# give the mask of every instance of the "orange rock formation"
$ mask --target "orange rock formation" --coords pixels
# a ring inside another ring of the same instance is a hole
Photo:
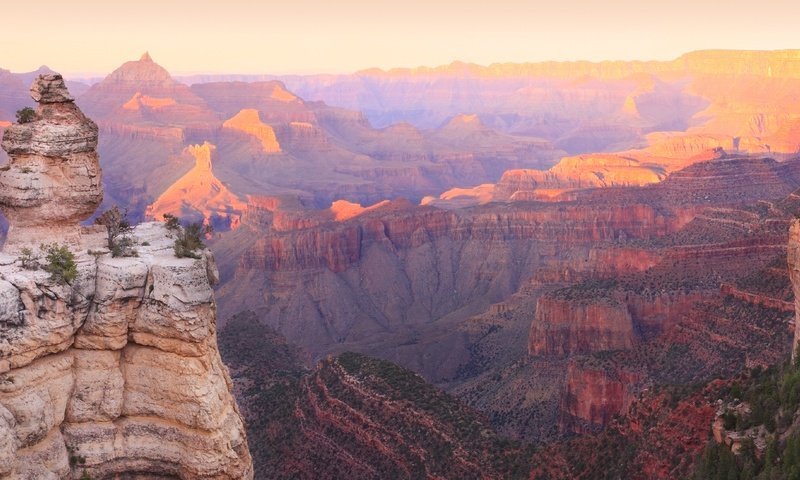
[[[194,167],[165,191],[161,196],[147,208],[146,214],[149,218],[161,219],[165,213],[181,217],[195,217],[199,215],[204,221],[219,225],[220,221],[233,230],[237,227],[246,204],[235,195],[218,179],[214,175],[212,169],[212,153],[215,147],[207,142],[201,145],[194,145],[186,148],[186,152],[193,156],[196,162]]]
[[[243,109],[235,116],[229,119],[223,123],[223,128],[237,130],[253,136],[259,140],[265,153],[276,153],[281,152],[281,147],[277,139],[274,131],[272,127],[263,123],[260,118],[259,113],[256,109]]]

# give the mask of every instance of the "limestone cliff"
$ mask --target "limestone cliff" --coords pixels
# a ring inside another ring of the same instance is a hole
[[[233,479],[252,478],[252,466],[242,419],[231,393],[232,383],[218,352],[216,338],[216,306],[211,285],[218,279],[213,258],[206,250],[196,259],[175,257],[169,232],[160,223],[139,224],[131,234],[139,256],[113,258],[107,250],[105,229],[78,227],[78,222],[90,216],[102,197],[96,151],[97,129],[74,105],[59,75],[46,75],[36,79],[31,92],[40,105],[34,122],[10,127],[2,144],[11,156],[10,166],[0,173],[0,206],[10,219],[9,243],[0,257],[0,477],[14,479],[116,478],[119,474],[127,478]],[[57,282],[51,275],[16,256],[25,241],[32,246],[47,242],[65,242],[75,256],[77,276],[69,282]]]

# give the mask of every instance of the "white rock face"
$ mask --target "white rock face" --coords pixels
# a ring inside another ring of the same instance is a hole
[[[41,102],[35,122],[9,127],[2,144],[12,158],[9,168],[0,172],[0,203],[12,226],[0,260],[0,478],[16,480],[106,478],[252,479],[253,471],[243,423],[231,391],[231,380],[219,354],[216,339],[216,307],[212,287],[218,276],[213,259],[207,250],[200,259],[175,258],[171,235],[161,223],[137,225],[132,235],[139,257],[113,258],[107,250],[104,227],[81,228],[77,222],[89,216],[102,198],[96,152],[97,128],[77,110],[59,75],[40,76],[32,88],[34,99]],[[78,276],[71,284],[58,284],[43,270],[27,269],[16,258],[20,248],[43,242],[67,243],[76,257]]]
[[[90,217],[102,200],[101,171],[96,150],[98,139],[98,126],[81,112],[69,94],[60,74],[39,75],[31,87],[32,98],[39,103],[34,117],[26,123],[12,125],[5,130],[1,146],[10,155],[10,162],[0,170],[0,208],[9,220],[9,231],[4,251],[11,252],[47,239],[58,239],[77,245],[80,232],[79,222]]]
[[[216,273],[208,253],[201,259],[175,258],[169,232],[159,223],[138,225],[133,234],[140,257],[114,258],[103,252],[104,233],[99,230],[81,232],[82,250],[76,253],[82,272],[73,285],[56,285],[44,271],[23,269],[19,262],[0,266],[0,450],[0,478],[80,478],[84,471],[94,478],[109,478],[131,471],[147,479],[147,474],[168,475],[183,479],[252,479],[252,468],[243,422],[231,393],[231,381],[216,347],[216,311],[211,283]]]

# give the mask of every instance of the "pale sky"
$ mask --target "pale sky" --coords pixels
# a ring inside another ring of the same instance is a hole
[[[347,73],[366,68],[437,66],[457,60],[482,64],[552,60],[669,60],[691,50],[714,48],[735,49],[773,49],[800,48],[800,2],[793,0],[740,1],[675,0],[671,1],[597,0],[554,0],[548,1],[496,0],[469,1],[401,0],[386,2],[378,0],[137,0],[3,0],[0,6],[0,67],[17,72],[34,70],[43,63],[64,74],[106,74],[126,61],[135,59],[148,50],[155,61],[174,73]]]

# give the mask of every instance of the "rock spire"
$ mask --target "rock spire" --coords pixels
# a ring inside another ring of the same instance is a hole
[[[4,250],[11,253],[26,245],[34,245],[55,239],[72,244],[79,243],[80,222],[90,217],[102,201],[101,170],[96,150],[98,139],[98,126],[86,117],[76,105],[60,74],[43,74],[36,78],[30,88],[31,97],[39,104],[34,113],[22,116],[5,131],[1,145],[10,157],[10,163],[0,170],[0,208],[9,220],[8,238]]]

